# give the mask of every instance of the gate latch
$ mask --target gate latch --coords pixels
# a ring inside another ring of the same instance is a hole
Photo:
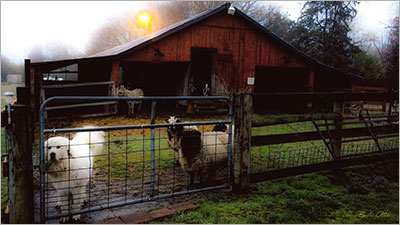
[[[2,160],[2,171],[3,173],[2,172],[3,177],[8,177],[9,175],[9,170],[8,155],[3,155],[1,156]]]

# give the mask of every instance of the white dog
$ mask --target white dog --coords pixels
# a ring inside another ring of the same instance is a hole
[[[91,132],[78,132],[71,141],[67,138],[58,136],[49,138],[45,143],[44,147],[46,154],[46,166],[48,182],[52,184],[56,190],[59,200],[56,205],[56,209],[61,209],[61,213],[75,212],[79,211],[87,199],[86,187],[92,174],[93,166],[93,157],[101,153],[103,147],[104,137],[104,133],[101,131],[95,131]],[[72,216],[72,220],[79,221],[81,216],[79,214]],[[69,217],[62,217],[59,221],[63,223],[68,221]]]

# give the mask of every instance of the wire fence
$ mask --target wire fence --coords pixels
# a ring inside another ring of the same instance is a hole
[[[256,121],[263,117],[266,122],[262,125],[258,121],[252,129],[252,138],[256,143],[251,147],[250,162],[250,172],[254,173],[270,171],[325,162],[334,160],[329,148],[335,143],[340,145],[340,157],[351,157],[363,154],[372,153],[388,150],[398,149],[399,138],[398,137],[398,131],[387,131],[391,124],[398,123],[398,114],[394,113],[395,120],[390,121],[388,118],[388,112],[368,112],[364,109],[357,108],[357,102],[351,102],[352,109],[345,108],[344,120],[337,121],[331,118],[330,112],[324,113],[316,107],[303,114],[298,114],[278,113],[276,112],[269,114],[256,115]],[[367,126],[372,126],[372,131],[377,131],[376,137],[379,147],[375,141],[372,134],[366,130]],[[335,141],[335,135],[346,136]],[[335,133],[335,129],[340,123],[340,131]],[[265,139],[264,144],[257,143],[263,138]],[[355,131],[357,133],[346,132],[342,134],[342,131]],[[359,116],[360,112],[363,116],[363,119]]]

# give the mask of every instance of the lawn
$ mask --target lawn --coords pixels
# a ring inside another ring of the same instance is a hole
[[[1,175],[1,211],[2,215],[5,211],[7,202],[8,202],[8,189],[7,185],[8,183],[8,179],[3,177],[2,173]],[[5,133],[4,128],[1,128],[1,154],[3,155],[5,152]]]
[[[190,223],[215,224],[251,224],[296,223],[374,223],[378,224],[393,223],[399,223],[399,193],[398,178],[388,177],[386,172],[381,165],[373,165],[345,169],[343,175],[339,178],[335,175],[328,173],[311,174],[275,180],[253,185],[249,194],[235,195],[229,192],[222,192],[213,194],[203,199],[198,199],[194,203],[200,206],[197,210],[186,213],[181,212],[168,219],[155,223],[177,223],[181,224]],[[371,178],[373,185],[366,187]]]
[[[151,168],[151,141],[149,137],[141,136],[130,136],[127,138],[119,136],[121,137],[116,137],[110,138],[110,142],[107,141],[104,147],[103,153],[95,158],[95,167],[104,173],[107,172],[109,165],[111,166],[110,171],[111,172],[110,179],[119,178],[137,179],[141,177],[141,173],[137,173],[137,171],[149,171]],[[175,154],[173,150],[169,148],[165,137],[160,137],[159,135],[160,131],[156,133],[155,144],[154,148],[155,150],[156,167],[161,169],[174,167],[174,161]],[[107,156],[111,154],[111,158]],[[128,168],[128,171],[125,169]]]

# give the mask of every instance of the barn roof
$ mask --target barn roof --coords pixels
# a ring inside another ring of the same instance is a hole
[[[67,64],[65,65],[86,61],[94,61],[112,59],[116,59],[130,54],[137,50],[185,28],[229,8],[231,3],[227,3],[217,8],[201,13],[195,16],[178,22],[146,36],[126,43],[104,51],[95,54],[88,57],[64,60],[43,62],[32,63],[33,66],[38,65],[62,64]],[[295,54],[301,57],[311,64],[351,78],[360,79],[365,79],[362,77],[352,73],[346,72],[319,62],[316,60],[308,56],[299,50],[295,48],[280,38],[260,24],[235,7],[235,13],[243,17],[259,29]]]

